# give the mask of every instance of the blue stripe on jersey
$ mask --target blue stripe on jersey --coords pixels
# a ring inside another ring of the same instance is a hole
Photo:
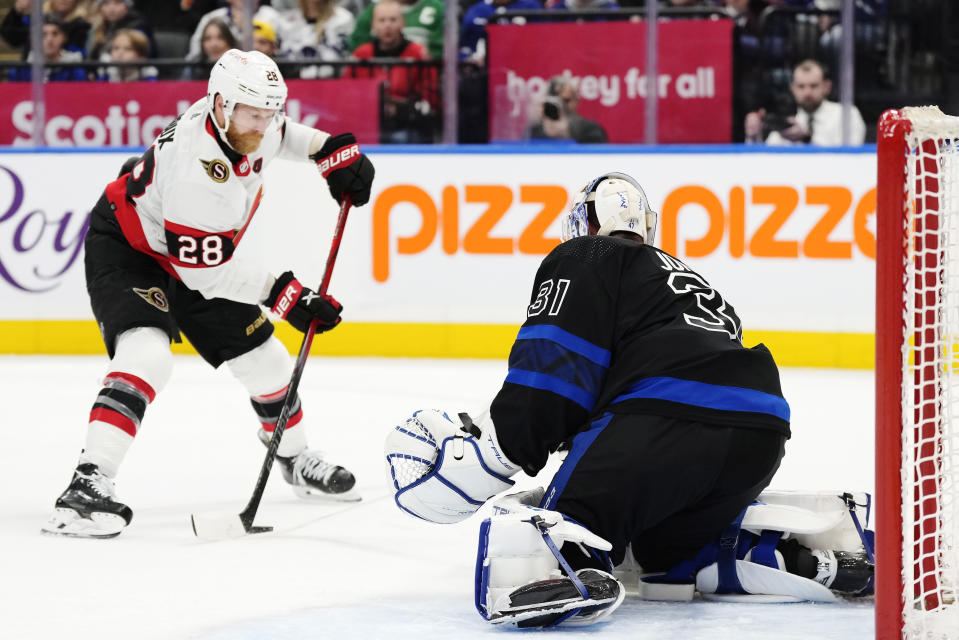
[[[506,382],[552,392],[566,398],[579,405],[588,412],[592,410],[595,403],[596,396],[575,385],[548,374],[520,369],[511,368],[506,377]]]
[[[608,413],[591,423],[588,430],[580,432],[573,438],[570,450],[561,466],[554,476],[548,487],[540,504],[541,508],[554,510],[558,499],[564,490],[575,468],[588,449],[614,416],[614,414]]]
[[[516,340],[526,340],[539,339],[546,340],[556,343],[570,351],[586,358],[603,367],[608,367],[611,356],[609,350],[597,346],[586,340],[566,331],[555,325],[534,325],[521,327]]]
[[[770,414],[786,421],[790,420],[790,409],[786,400],[778,396],[751,389],[718,385],[668,377],[651,377],[640,381],[630,386],[625,393],[614,399],[613,403],[640,398],[665,400],[678,403],[712,409]]]

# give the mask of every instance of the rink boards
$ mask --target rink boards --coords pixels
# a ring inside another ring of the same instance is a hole
[[[873,363],[876,163],[873,149],[780,151],[751,147],[610,147],[576,150],[565,147],[492,147],[368,147],[377,170],[372,202],[350,214],[330,290],[345,306],[343,325],[317,340],[314,352],[332,355],[504,358],[525,316],[536,267],[558,241],[561,214],[586,180],[606,171],[626,171],[643,183],[651,206],[660,212],[657,245],[681,258],[724,294],[743,320],[745,343],[766,342],[782,365],[869,368]],[[102,353],[83,278],[82,243],[88,212],[123,160],[139,150],[93,152],[60,149],[31,152],[0,149],[0,353]],[[291,268],[306,284],[320,282],[338,208],[312,165],[277,161],[267,169],[263,202],[236,253],[277,273]],[[283,324],[277,333],[295,350],[299,335]]]

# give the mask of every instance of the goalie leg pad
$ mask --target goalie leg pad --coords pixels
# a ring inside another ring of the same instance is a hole
[[[871,537],[860,523],[868,524],[870,497],[866,494],[835,492],[804,493],[794,492],[764,492],[757,503],[747,508],[741,518],[741,529],[733,522],[720,539],[714,562],[701,569],[696,575],[697,589],[708,599],[778,602],[802,601],[835,602],[835,592],[851,595],[864,593],[872,581]],[[803,554],[816,565],[811,572],[797,564],[797,556]],[[782,556],[788,551],[792,560],[792,567]]]
[[[579,546],[586,555],[590,555],[583,546],[607,552],[612,545],[579,524],[566,519],[560,513],[526,506],[516,502],[509,513],[496,515],[483,521],[480,531],[475,583],[475,604],[479,613],[492,624],[511,624],[521,627],[539,627],[559,625],[582,626],[600,621],[618,607],[626,594],[622,583],[605,571],[588,567],[574,572],[559,550],[565,541]]]

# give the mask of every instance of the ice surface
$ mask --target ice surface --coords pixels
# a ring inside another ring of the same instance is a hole
[[[356,505],[299,501],[274,470],[256,523],[275,525],[275,532],[220,542],[202,542],[192,535],[189,513],[239,513],[251,493],[265,451],[254,435],[257,424],[244,392],[225,370],[213,371],[195,357],[177,357],[172,381],[151,407],[118,478],[119,496],[135,510],[132,525],[114,540],[84,540],[42,536],[38,531],[70,476],[85,435],[85,422],[107,364],[106,357],[0,357],[0,385],[5,433],[0,456],[0,637],[15,639],[54,638],[198,638],[202,639],[359,638],[515,637],[516,632],[492,628],[476,614],[471,601],[477,518],[455,525],[430,525],[405,516],[392,503],[381,459],[385,431],[420,407],[469,411],[489,401],[505,376],[505,363],[493,361],[311,358],[301,385],[310,442],[355,471],[365,501]],[[772,488],[873,490],[873,372],[784,369],[783,388],[792,407],[794,435]],[[874,637],[872,600],[830,604],[756,605],[709,603],[648,603],[629,598],[607,623],[580,630],[548,632],[550,638],[578,637],[691,640],[789,638],[864,639]]]

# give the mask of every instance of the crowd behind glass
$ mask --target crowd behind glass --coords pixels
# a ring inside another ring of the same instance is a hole
[[[218,55],[231,48],[254,48],[274,58],[288,79],[374,78],[380,80],[381,142],[429,143],[442,141],[443,70],[456,69],[456,140],[462,143],[488,143],[488,77],[486,71],[486,25],[497,22],[522,25],[529,22],[641,20],[649,9],[645,0],[462,0],[448,4],[442,0],[61,0],[46,0],[36,9],[29,0],[0,0],[0,70],[3,81],[31,82],[35,69],[42,69],[44,81],[132,82],[136,81],[205,80]],[[658,20],[730,20],[733,24],[733,125],[729,140],[748,144],[833,145],[874,141],[875,124],[883,109],[912,104],[938,104],[948,113],[956,113],[959,71],[958,4],[945,0],[657,0]],[[605,143],[608,135],[601,124],[578,115],[576,87],[558,76],[550,82],[539,115],[526,129],[526,142],[565,140],[577,143]],[[844,139],[837,77],[844,72],[855,78],[853,104]],[[451,31],[444,14],[449,6],[456,7],[456,47],[445,52],[457,60],[444,68],[444,40]],[[42,66],[37,68],[31,42],[42,42]],[[42,31],[33,35],[32,16],[42,17]],[[841,55],[851,30],[853,56]]]

